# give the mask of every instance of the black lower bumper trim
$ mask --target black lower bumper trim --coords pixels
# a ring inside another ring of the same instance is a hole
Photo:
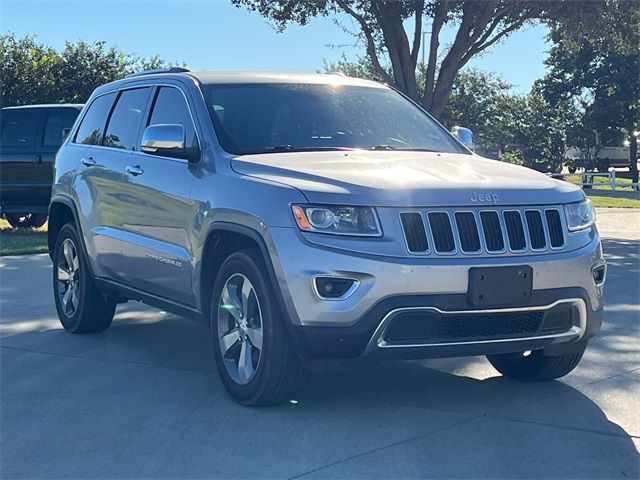
[[[468,304],[468,296],[464,294],[440,294],[438,295],[416,295],[391,297],[381,301],[353,325],[345,327],[305,326],[292,326],[291,332],[298,351],[302,357],[317,358],[351,359],[362,356],[375,330],[386,315],[393,310],[412,307],[434,307],[443,311],[462,310],[473,310]],[[417,347],[394,349],[376,349],[375,355],[391,358],[434,358],[458,356],[491,354],[542,348],[554,342],[549,339],[537,339],[524,342],[519,341],[488,343],[475,343],[454,346],[444,345],[433,347]],[[526,308],[549,305],[560,300],[572,298],[581,298],[587,307],[587,322],[583,340],[590,338],[599,332],[602,322],[603,310],[592,311],[591,303],[585,290],[578,287],[556,289],[535,290],[527,303],[514,308]]]

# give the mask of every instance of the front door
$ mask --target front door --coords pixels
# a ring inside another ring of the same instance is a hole
[[[186,159],[157,156],[144,153],[137,153],[130,156],[123,174],[127,192],[131,199],[132,207],[126,211],[123,221],[123,246],[126,262],[126,283],[146,292],[191,306],[195,305],[192,287],[193,253],[194,241],[192,233],[198,205],[190,197],[191,188],[196,176]],[[185,95],[178,87],[162,86],[156,89],[151,109],[144,126],[159,124],[181,124],[185,127],[187,148],[198,147],[196,131]]]

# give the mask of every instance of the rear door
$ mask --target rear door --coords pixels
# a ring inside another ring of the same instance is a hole
[[[190,195],[196,172],[185,159],[150,155],[142,152],[130,157],[124,173],[127,194],[131,197],[132,207],[124,212],[124,227],[126,231],[123,243],[124,252],[127,259],[125,275],[128,284],[145,291],[188,305],[196,304],[191,286],[193,263],[193,246],[196,242],[192,237],[194,219],[197,211],[197,205]],[[145,123],[145,127],[152,124],[182,124],[185,129],[185,142],[188,149],[199,148],[195,124],[186,95],[179,87],[166,85],[156,88],[150,113]]]
[[[78,109],[70,107],[48,108],[43,116],[41,132],[37,141],[35,152],[34,175],[33,174],[34,188],[34,201],[39,204],[48,206],[50,199],[53,175],[53,165],[56,154],[64,139],[65,135],[72,126],[76,119],[79,113]]]
[[[0,113],[0,203],[4,211],[19,213],[31,213],[30,207],[35,203],[34,192],[35,146],[39,124],[42,120],[42,109],[20,109],[3,109]]]
[[[65,172],[77,168],[73,189],[75,193],[82,233],[94,272],[97,276],[106,277],[114,276],[117,271],[118,258],[121,254],[121,242],[117,227],[118,212],[122,207],[117,195],[121,190],[123,158],[111,154],[110,150],[102,147],[106,124],[119,92],[111,92],[95,98],[88,107],[73,138],[65,147],[58,160],[61,164],[60,168]]]

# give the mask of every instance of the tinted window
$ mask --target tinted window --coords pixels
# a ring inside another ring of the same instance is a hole
[[[38,116],[36,112],[20,111],[4,111],[2,114],[1,137],[0,142],[3,147],[33,147],[35,143],[36,132]]]
[[[98,145],[101,143],[108,115],[117,93],[113,92],[99,97],[94,100],[88,109],[79,127],[75,137],[75,142],[83,144]]]
[[[205,86],[205,96],[218,137],[224,149],[235,154],[280,151],[339,149],[343,148],[455,152],[464,152],[445,130],[422,110],[396,92],[388,88],[325,84],[283,84],[230,84],[211,85]]]
[[[150,119],[148,125],[163,124],[179,124],[184,126],[185,132],[185,146],[189,149],[197,148],[198,144],[194,125],[190,115],[187,103],[182,93],[179,89],[170,87],[161,87],[158,92]]]
[[[49,113],[45,125],[42,144],[45,146],[59,147],[62,143],[64,137],[68,130],[72,125],[79,113],[79,111],[74,109],[57,109]]]
[[[105,146],[130,150],[136,150],[139,131],[150,93],[150,88],[138,88],[140,89],[125,90],[120,95],[110,118],[103,142],[104,147]]]

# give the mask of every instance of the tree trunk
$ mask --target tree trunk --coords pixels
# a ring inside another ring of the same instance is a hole
[[[639,174],[638,172],[637,159],[638,151],[637,138],[633,132],[634,128],[629,128],[629,136],[630,146],[629,150],[630,164],[630,171],[632,179],[632,183],[638,183]]]

